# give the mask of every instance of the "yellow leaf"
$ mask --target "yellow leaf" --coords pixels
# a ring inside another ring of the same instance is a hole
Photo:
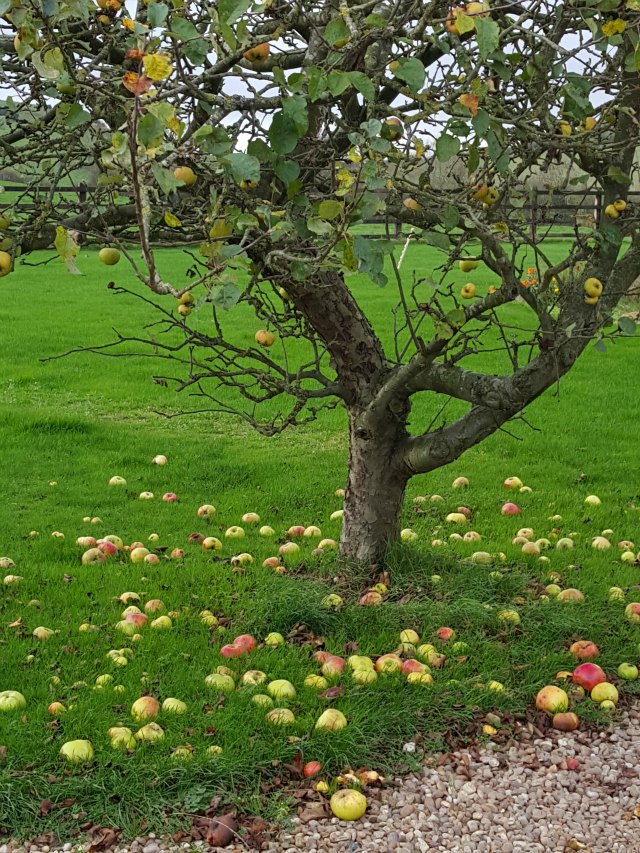
[[[167,225],[173,228],[180,227],[182,223],[179,218],[169,211],[165,211],[164,216],[164,220]]]
[[[132,32],[134,31],[135,25],[135,21],[128,17],[126,17],[122,19],[122,23],[125,28]]]
[[[362,158],[361,156],[355,147],[351,147],[348,153],[348,157],[352,162],[357,163],[361,162]]]
[[[497,734],[497,729],[494,727],[488,724],[484,724],[483,727],[483,733],[490,736]]]
[[[415,153],[415,157],[419,159],[424,155],[425,150],[425,146],[423,142],[419,139],[415,139],[414,141]]]
[[[232,231],[231,228],[225,219],[216,219],[209,232],[210,239],[218,239],[225,238],[231,235]]]
[[[154,54],[146,54],[143,59],[143,64],[146,75],[151,79],[155,81],[160,81],[166,79],[172,73],[173,69],[170,59],[166,54],[158,53]]]
[[[478,112],[479,102],[478,96],[472,93],[465,93],[459,97],[459,101],[462,105],[468,109],[472,116],[476,116]]]
[[[610,37],[614,35],[619,33],[623,33],[626,27],[626,22],[623,20],[618,18],[607,22],[602,25],[602,32],[606,37]]]

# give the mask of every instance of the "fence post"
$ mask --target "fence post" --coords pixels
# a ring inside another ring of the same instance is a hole
[[[600,225],[602,209],[602,198],[601,191],[597,189],[595,196],[594,217],[596,229]]]
[[[532,191],[530,209],[530,234],[532,242],[535,243],[536,239],[537,209],[538,205],[538,189],[534,186]]]

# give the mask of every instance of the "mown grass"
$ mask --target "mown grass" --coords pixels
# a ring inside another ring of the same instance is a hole
[[[327,780],[340,770],[365,764],[384,770],[400,760],[402,744],[420,732],[425,750],[441,748],[448,736],[481,736],[482,712],[526,713],[538,688],[572,664],[566,649],[572,640],[587,637],[600,645],[602,665],[612,674],[622,660],[638,661],[640,629],[625,622],[622,604],[609,602],[608,588],[622,586],[628,601],[638,599],[638,566],[620,563],[617,540],[639,540],[636,426],[640,405],[634,380],[640,365],[637,340],[626,338],[601,355],[590,348],[569,378],[528,410],[528,421],[491,438],[453,465],[410,483],[404,522],[420,535],[416,543],[395,548],[389,555],[391,587],[387,602],[375,610],[355,605],[367,577],[349,576],[330,554],[314,559],[308,541],[282,576],[260,565],[276,546],[248,527],[241,542],[225,540],[222,555],[211,556],[185,541],[193,530],[217,536],[253,509],[282,536],[291,523],[318,524],[325,536],[338,538],[339,524],[328,519],[341,502],[333,492],[345,482],[345,416],[341,409],[323,415],[317,423],[269,440],[253,433],[243,422],[214,414],[167,420],[154,412],[178,410],[184,403],[149,378],[159,368],[144,358],[111,359],[85,354],[57,361],[40,360],[70,348],[111,339],[113,327],[131,333],[154,318],[149,307],[105,288],[114,271],[101,268],[92,252],[81,253],[82,278],[68,277],[56,267],[22,267],[2,281],[0,375],[0,554],[13,558],[21,583],[0,589],[0,689],[21,690],[29,702],[23,715],[0,714],[0,719],[0,820],[3,832],[27,837],[54,828],[63,839],[88,820],[120,827],[126,833],[176,828],[217,794],[245,810],[281,820],[290,806],[286,765],[300,749],[306,760],[321,760]],[[393,676],[364,687],[343,676],[344,693],[329,703],[302,683],[318,667],[312,658],[316,640],[331,652],[377,655],[397,648],[400,629],[415,628],[428,643],[442,624],[451,626],[470,649],[457,660],[452,654],[427,689]],[[249,668],[292,681],[299,694],[290,705],[298,720],[289,730],[273,729],[249,699],[255,689],[240,688],[222,701],[203,682],[222,663],[219,646],[243,631],[262,639],[273,630],[290,637],[282,649],[261,648],[229,665],[239,673]],[[135,726],[128,712],[133,701],[144,692],[184,699],[189,709],[183,717],[159,716],[166,740],[126,755],[110,749],[106,730],[116,724]],[[139,566],[118,558],[100,567],[82,567],[76,537],[117,532],[125,541],[145,540],[154,531],[161,546],[187,548],[185,561]],[[113,629],[123,607],[115,598],[128,589],[178,612],[171,631],[144,630],[141,642],[130,643]],[[523,556],[510,540],[521,525],[552,539],[554,525],[577,541],[574,551],[549,551],[550,565]],[[380,290],[356,277],[352,282],[385,344],[390,344],[393,287]],[[432,538],[449,539],[443,516],[463,502],[474,511],[470,527],[482,533],[482,542],[431,547]],[[586,594],[585,605],[569,606],[539,598],[550,569]],[[62,742],[87,737],[95,747],[95,762],[79,769],[65,767],[58,755]],[[515,473],[534,489],[516,499],[524,511],[516,520],[500,516],[504,478]],[[329,704],[344,711],[350,724],[331,736],[313,731],[314,721]],[[465,560],[477,548],[506,555],[497,578]],[[433,249],[411,246],[406,267],[426,276],[438,261]],[[257,325],[244,309],[228,317],[235,340],[249,344]],[[179,281],[191,260],[175,250],[162,255],[166,274]],[[225,631],[209,631],[198,616],[204,607],[229,620]],[[115,668],[105,656],[109,649],[129,646],[134,650],[128,666]],[[414,406],[413,426],[427,422],[440,402],[428,399]],[[613,528],[611,551],[593,551],[589,540],[606,528]],[[228,558],[242,549],[255,557],[244,573],[233,572]],[[497,613],[505,607],[518,609],[523,623],[515,629],[500,624]],[[171,762],[170,749],[187,742],[194,748],[192,762]],[[97,675],[110,673],[125,692],[92,689]],[[320,605],[329,590],[341,593],[347,604],[337,612]],[[415,510],[413,496],[440,493],[445,501]],[[196,508],[212,502],[218,511],[210,525],[197,519]],[[31,631],[41,624],[59,632],[45,643],[33,639]],[[68,711],[55,721],[46,710],[53,700],[63,701]],[[460,473],[471,478],[468,491],[454,491],[450,483]],[[74,803],[42,816],[40,801]],[[501,356],[492,352],[482,362],[486,369],[501,370]],[[592,510],[582,503],[587,493],[599,494],[603,505]],[[114,473],[127,477],[127,489],[107,487]],[[514,323],[527,323],[524,307],[509,308]],[[121,264],[114,272],[118,284],[134,281]],[[161,503],[160,496],[170,489],[180,495],[178,504]],[[493,678],[505,684],[498,695],[481,686]],[[165,468],[149,464],[156,452],[169,456]],[[264,783],[277,774],[285,782],[266,793]],[[587,720],[597,715],[587,701],[577,709]],[[216,759],[205,752],[212,742],[224,747]],[[491,282],[485,271],[472,277],[482,287]],[[141,490],[154,491],[155,501],[138,501]],[[85,620],[99,627],[95,633],[77,630]],[[623,686],[623,700],[637,692],[635,685]],[[85,524],[84,516],[100,516],[102,525]]]

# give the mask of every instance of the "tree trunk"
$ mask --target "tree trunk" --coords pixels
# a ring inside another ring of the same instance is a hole
[[[349,477],[345,494],[343,524],[340,541],[340,556],[347,560],[370,564],[377,563],[383,559],[387,545],[398,538],[400,530],[400,518],[405,491],[410,473],[400,459],[398,451],[402,448],[406,433],[404,424],[391,419],[377,428],[368,430],[362,427],[356,414],[350,412]]]

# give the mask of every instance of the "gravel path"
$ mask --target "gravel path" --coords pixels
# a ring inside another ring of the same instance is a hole
[[[397,778],[378,792],[370,793],[367,814],[356,824],[313,816],[314,806],[306,805],[289,830],[266,844],[267,853],[387,853],[543,853],[566,853],[577,849],[595,853],[640,853],[640,706],[622,714],[614,729],[594,734],[578,732],[568,735],[553,733],[542,739],[524,730],[519,744],[506,748],[490,743],[482,750],[464,750],[431,759],[420,774]],[[116,847],[115,853],[158,853],[204,849],[204,842],[178,845],[149,837]],[[0,844],[0,853],[57,853],[54,849],[27,844],[21,847]],[[246,853],[247,846],[233,845],[224,849],[229,853]],[[574,759],[579,765],[570,770]]]

